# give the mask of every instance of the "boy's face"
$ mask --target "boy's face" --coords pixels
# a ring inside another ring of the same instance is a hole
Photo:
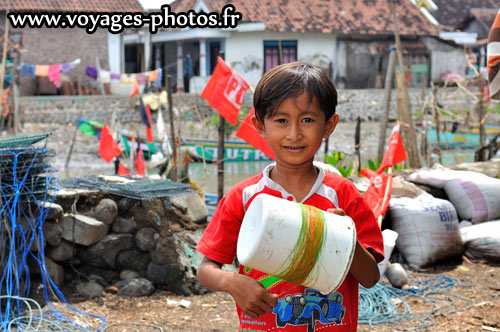
[[[327,122],[324,113],[315,97],[310,102],[307,92],[303,92],[299,97],[285,99],[272,117],[266,117],[263,124],[254,116],[252,119],[255,126],[263,138],[266,139],[272,151],[274,152],[277,164],[281,166],[302,166],[312,162],[315,154],[319,148],[323,139],[326,138],[333,132],[338,121],[338,114],[333,115]]]

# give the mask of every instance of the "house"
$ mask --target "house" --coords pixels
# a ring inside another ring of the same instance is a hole
[[[492,25],[499,8],[500,4],[497,0],[433,0],[436,8],[430,12],[434,19],[439,23],[440,37],[444,39],[451,40],[459,44],[464,48],[471,48],[475,53],[478,58],[478,64],[481,68],[485,68],[486,64],[486,47],[489,30]]]
[[[89,79],[85,74],[86,65],[96,66],[98,60],[101,67],[108,70],[112,62],[117,60],[110,55],[110,46],[114,40],[106,29],[98,29],[94,34],[89,34],[83,29],[77,28],[73,29],[67,28],[31,28],[27,27],[15,29],[10,26],[9,35],[10,39],[22,44],[22,51],[20,55],[20,63],[25,62],[33,64],[43,64],[47,65],[68,63],[76,59],[81,59],[81,64],[68,73],[69,80],[83,84]],[[25,0],[21,1],[0,1],[0,27],[4,28],[7,10],[11,12],[33,12],[42,13],[57,12],[61,13],[74,12],[93,12],[97,13],[112,12],[144,12],[137,0],[76,1],[56,0],[46,1],[32,0]],[[32,95],[41,89],[50,94],[54,94],[54,85],[46,80],[33,79],[28,77],[21,77],[21,95]]]
[[[164,67],[172,77],[177,91],[200,92],[214,68],[219,50],[224,52],[226,62],[246,79],[254,87],[263,73],[278,64],[298,60],[318,64],[330,73],[337,86],[348,88],[366,88],[380,86],[386,70],[389,46],[394,43],[393,17],[390,2],[386,0],[317,0],[303,1],[247,0],[232,1],[220,0],[177,0],[171,4],[170,10],[177,13],[189,11],[220,12],[225,5],[232,4],[243,16],[235,29],[164,29],[151,36],[151,45],[138,43],[141,38],[139,31],[123,36],[125,54],[134,54],[136,48],[149,48],[153,57],[151,69]],[[397,9],[400,18],[399,29],[402,38],[405,60],[410,63],[417,79],[415,84],[438,77],[430,77],[431,55],[435,45],[442,43],[437,37],[439,30],[427,20],[411,2],[400,0]],[[192,72],[193,78],[186,75]]]

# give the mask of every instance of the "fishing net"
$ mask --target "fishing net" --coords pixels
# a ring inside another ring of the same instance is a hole
[[[84,177],[64,179],[60,181],[60,186],[67,188],[80,188],[94,190],[136,199],[148,199],[157,198],[180,195],[184,195],[187,193],[195,192],[190,184],[185,184],[179,183],[166,179],[162,180],[158,180],[141,178],[133,179],[115,176],[98,176],[93,175]]]
[[[76,310],[68,304],[49,274],[44,249],[43,224],[55,196],[48,193],[57,193],[57,182],[51,164],[51,159],[55,155],[44,147],[37,147],[33,145],[46,139],[50,134],[43,134],[32,136],[17,136],[0,139],[0,268],[2,272],[0,280],[0,330],[5,331],[88,331],[97,329],[102,330],[106,322],[106,318]],[[45,310],[35,301],[29,298],[31,287],[30,273],[37,269],[41,275],[41,288],[46,304]]]

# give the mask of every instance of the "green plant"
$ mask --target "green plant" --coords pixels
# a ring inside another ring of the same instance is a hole
[[[237,130],[244,119],[248,113],[250,109],[250,107],[244,102],[241,107],[238,116],[238,121],[236,125],[232,125],[227,121],[225,121],[225,138],[229,138],[232,133]],[[209,126],[213,127],[217,129],[219,125],[219,114],[217,113],[205,120],[205,126]]]
[[[337,151],[334,150],[331,155],[325,155],[325,162],[337,168],[343,177],[347,178],[347,177],[351,176],[353,169],[353,165],[352,161],[349,165],[341,165],[340,163],[344,160],[345,156],[343,152]]]

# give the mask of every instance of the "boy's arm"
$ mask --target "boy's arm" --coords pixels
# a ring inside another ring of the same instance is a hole
[[[365,248],[361,245],[358,239],[356,241],[356,246],[351,266],[350,271],[353,275],[363,287],[367,288],[371,288],[377,283],[380,278],[380,274],[375,257]],[[341,209],[330,209],[326,212],[330,212],[338,215],[345,216],[345,212]]]
[[[277,296],[266,290],[261,283],[250,277],[233,272],[221,270],[222,264],[204,257],[197,271],[197,279],[206,288],[216,291],[222,291],[231,295],[242,310],[250,317],[256,319],[266,312],[272,312],[273,307],[277,305]]]

